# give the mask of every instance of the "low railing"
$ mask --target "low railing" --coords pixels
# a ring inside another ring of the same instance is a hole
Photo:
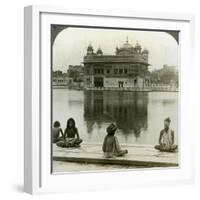
[[[121,88],[117,87],[87,87],[84,89],[89,90],[93,90],[104,91],[108,90],[113,91],[139,91],[137,92],[141,91],[145,91],[149,92],[151,91],[168,92],[178,92],[178,88],[174,87],[166,86],[151,86],[147,87],[119,87]]]

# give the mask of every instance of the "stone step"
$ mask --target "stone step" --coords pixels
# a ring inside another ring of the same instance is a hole
[[[153,146],[147,145],[149,146],[143,145],[122,145],[122,149],[128,149],[128,154],[122,157],[109,158],[105,158],[101,149],[101,144],[84,144],[80,146],[82,147],[76,148],[65,148],[57,147],[54,143],[53,148],[53,160],[57,161],[74,162],[79,163],[104,164],[127,165],[138,167],[177,167],[178,165],[178,152],[171,153],[165,152],[160,152],[154,149]]]

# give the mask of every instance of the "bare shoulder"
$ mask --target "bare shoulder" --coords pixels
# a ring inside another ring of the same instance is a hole
[[[161,135],[163,135],[165,131],[163,128],[160,132]]]
[[[55,132],[59,131],[60,128],[56,128],[54,126],[52,130]]]
[[[117,142],[118,140],[116,136],[113,137]]]
[[[174,134],[174,130],[171,129],[171,133]]]

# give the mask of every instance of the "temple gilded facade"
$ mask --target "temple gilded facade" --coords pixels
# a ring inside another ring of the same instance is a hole
[[[117,47],[114,55],[104,55],[102,49],[100,48],[95,52],[91,44],[90,43],[87,49],[87,53],[84,57],[84,84],[86,89],[103,88],[121,88],[119,89],[126,88],[143,88],[148,87],[150,82],[149,79],[148,65],[149,67],[148,58],[149,53],[147,49],[142,49],[141,45],[137,42],[135,46],[130,44],[128,40],[119,48]]]

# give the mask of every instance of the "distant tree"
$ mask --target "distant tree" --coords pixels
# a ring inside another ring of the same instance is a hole
[[[178,83],[178,73],[177,71],[162,69],[158,69],[160,70],[155,70],[151,72],[150,77],[151,77],[151,81],[152,83],[161,84],[166,84],[168,85],[173,81],[177,83]]]
[[[172,71],[165,71],[160,74],[160,78],[162,81],[162,83],[166,84],[170,84],[172,80],[176,81],[178,78],[176,74],[177,73],[175,73]]]

